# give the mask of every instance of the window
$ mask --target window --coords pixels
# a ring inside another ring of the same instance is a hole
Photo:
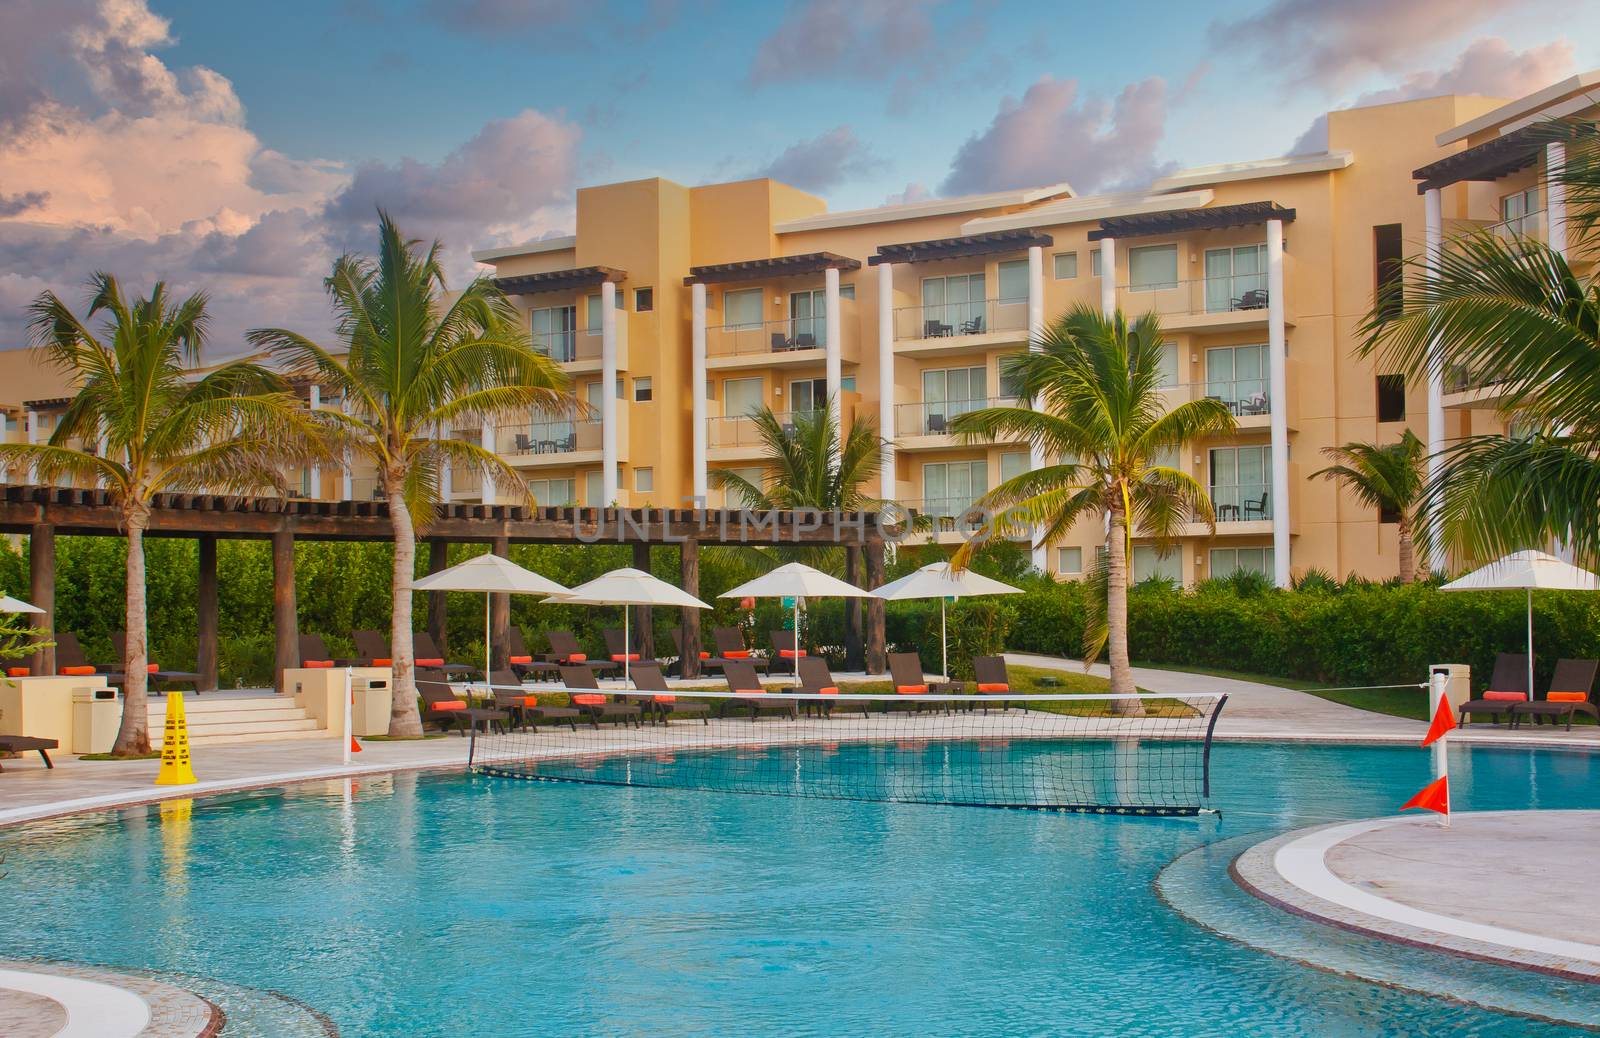
[[[575,479],[537,479],[528,481],[529,492],[538,506],[545,507],[569,507],[575,503]]]
[[[598,295],[591,295],[585,298],[586,317],[585,322],[585,330],[592,335],[600,333],[602,326],[602,297]]]
[[[1206,395],[1226,403],[1234,414],[1242,416],[1270,414],[1268,358],[1268,347],[1264,345],[1210,348],[1206,352]]]
[[[1403,307],[1404,262],[1401,224],[1388,224],[1375,226],[1373,230],[1375,263],[1375,299],[1380,320],[1387,321],[1399,316]]]
[[[839,295],[841,299],[856,300],[856,288],[854,284],[841,284],[839,290]]]
[[[1015,369],[1015,364],[1024,354],[1020,352],[1001,356],[997,360],[997,367],[999,375],[999,397],[1015,400],[1022,395],[1021,380]]]
[[[823,289],[794,292],[790,293],[790,312],[791,326],[789,333],[796,348],[813,348],[826,345],[826,294]]]
[[[1060,574],[1082,574],[1082,547],[1058,547],[1057,552],[1057,569]]]
[[[1053,258],[1054,270],[1054,279],[1059,280],[1075,279],[1078,275],[1078,256],[1076,252],[1055,253]]]
[[[1541,211],[1537,188],[1532,188],[1502,197],[1500,204],[1501,225],[1497,230],[1506,235],[1525,235],[1536,231],[1538,216]]]
[[[1206,311],[1210,313],[1264,308],[1267,302],[1266,261],[1266,248],[1264,244],[1206,250],[1204,259]]]
[[[790,381],[789,410],[796,412],[810,412],[823,410],[827,402],[827,386],[825,378]]]
[[[748,467],[739,467],[722,470],[743,480],[759,491],[765,490],[765,470],[759,466]],[[744,498],[735,491],[726,490],[718,491],[713,483],[710,493],[721,497],[723,507],[741,507],[744,503]]]
[[[636,377],[634,381],[634,401],[639,402],[649,402],[653,400],[652,378],[648,377]]]
[[[603,474],[599,469],[584,473],[584,505],[588,507],[607,507],[611,502],[604,500],[604,481]]]
[[[1210,492],[1218,522],[1267,520],[1272,517],[1270,493],[1270,447],[1262,446],[1210,449]]]
[[[743,329],[759,327],[762,322],[764,290],[760,288],[725,292],[724,327],[730,329]]]
[[[1168,245],[1136,247],[1129,250],[1129,290],[1157,290],[1175,287],[1178,280],[1177,246]]]
[[[763,379],[759,377],[754,378],[726,379],[723,384],[725,416],[741,416],[753,414],[760,411],[765,405]]]
[[[1027,302],[1029,294],[1029,264],[1027,260],[1017,260],[998,263],[998,300],[1003,303]]]
[[[974,502],[987,491],[987,462],[980,460],[968,462],[932,463],[923,465],[924,511],[936,517],[960,517],[970,510]]]
[[[985,366],[923,370],[922,376],[924,427],[922,433],[941,434],[948,432],[948,423],[951,418],[986,406],[987,388]]]
[[[975,334],[983,331],[985,313],[984,308],[984,274],[976,274],[929,278],[921,280],[924,326],[924,337],[945,336],[955,334]]]
[[[576,306],[533,309],[530,313],[530,332],[535,348],[557,362],[569,362],[575,359]]]
[[[636,312],[649,312],[653,310],[653,287],[635,288],[634,296]]]
[[[648,493],[653,492],[653,467],[640,467],[634,469],[634,476],[635,490],[640,493]]]
[[[1179,364],[1177,343],[1167,342],[1162,344],[1159,371],[1158,388],[1170,388],[1179,385]]]
[[[1000,478],[1002,483],[1023,475],[1031,469],[1031,455],[1027,452],[1016,452],[1003,452],[1000,456]]]
[[[1271,577],[1274,569],[1274,550],[1270,547],[1263,548],[1242,548],[1212,549],[1209,554],[1209,576],[1213,578],[1226,578],[1236,572],[1254,572]]]
[[[599,415],[603,402],[601,387],[603,383],[599,381],[591,381],[584,384],[584,400],[592,409],[594,417]]]
[[[1181,584],[1183,580],[1181,552],[1175,548],[1164,554],[1159,553],[1155,547],[1147,545],[1136,545],[1133,549],[1131,582],[1135,583],[1155,579]]]
[[[1405,376],[1400,374],[1386,374],[1376,376],[1377,412],[1377,421],[1382,422],[1398,422],[1406,420]]]
[[[1099,278],[1102,274],[1102,254],[1098,247],[1092,247],[1090,254],[1091,264],[1091,276]]]

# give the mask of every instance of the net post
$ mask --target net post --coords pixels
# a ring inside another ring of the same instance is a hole
[[[1214,733],[1217,721],[1229,696],[1224,692],[1219,698],[1213,709],[1207,725],[1202,756],[1202,798],[1210,798],[1210,760]]]

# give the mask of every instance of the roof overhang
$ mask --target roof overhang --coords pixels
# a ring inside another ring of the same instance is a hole
[[[62,410],[71,404],[74,397],[58,397],[23,401],[22,406],[24,410],[33,411]]]
[[[1260,160],[1196,167],[1182,170],[1156,180],[1150,188],[1155,192],[1166,192],[1255,179],[1336,171],[1349,167],[1354,161],[1354,154],[1346,149],[1314,154],[1285,156]]]
[[[1456,153],[1414,170],[1411,176],[1418,181],[1418,193],[1449,186],[1462,181],[1494,181],[1531,166],[1540,161],[1548,136],[1548,130],[1541,132],[1539,128],[1530,126],[1495,138],[1482,144]]]
[[[524,295],[573,290],[592,287],[608,282],[619,282],[625,279],[626,271],[614,268],[599,266],[586,267],[494,278],[495,285],[504,293]]]
[[[1014,252],[1036,246],[1047,247],[1053,245],[1053,238],[1048,234],[1032,229],[1019,229],[881,246],[867,261],[871,266],[886,263],[917,263]]]
[[[1134,213],[1161,212],[1202,207],[1210,204],[1215,198],[1213,190],[1199,190],[1157,195],[1138,192],[1112,194],[1069,199],[1022,212],[969,220],[959,228],[965,233],[978,234],[1009,230],[1030,230],[1042,227],[1055,227],[1091,222]]]
[[[1069,183],[1062,182],[1039,187],[937,199],[864,209],[825,213],[780,222],[773,227],[776,234],[786,234],[910,220],[1032,205],[1054,199],[1073,197],[1075,193]]]
[[[1107,238],[1120,239],[1209,230],[1217,230],[1265,223],[1272,219],[1291,223],[1295,218],[1296,210],[1284,208],[1269,200],[1249,203],[1155,213],[1144,213],[1108,218],[1101,221],[1100,228],[1089,232],[1087,240],[1096,241]]]
[[[862,265],[859,260],[829,252],[812,253],[692,267],[690,275],[684,278],[685,285],[732,283],[791,277],[819,273],[829,269],[856,270]]]
[[[481,263],[490,263],[507,258],[568,250],[576,248],[577,240],[575,235],[542,239],[511,246],[475,250],[470,254],[474,260]]]
[[[1437,135],[1436,144],[1444,146],[1469,138],[1473,135],[1534,114],[1575,94],[1587,92],[1600,85],[1600,70],[1592,70],[1569,77],[1550,86],[1506,103],[1480,116],[1458,125]]]

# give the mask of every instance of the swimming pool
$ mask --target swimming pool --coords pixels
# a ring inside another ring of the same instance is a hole
[[[1245,833],[1386,813],[1427,779],[1428,755],[1414,749],[1218,744],[1212,777],[1221,820],[1159,820],[537,783],[458,775],[404,775],[254,793],[45,822],[0,833],[9,878],[0,883],[0,904],[14,954],[196,974],[283,992],[328,1014],[348,1036],[639,1034],[964,1035],[1071,1034],[1164,1035],[1313,1034],[1323,1036],[1408,1034],[1555,1035],[1578,1032],[1341,978],[1237,945],[1185,921],[1151,890],[1156,873],[1188,849]],[[1457,808],[1600,807],[1600,755],[1477,748],[1451,758]]]

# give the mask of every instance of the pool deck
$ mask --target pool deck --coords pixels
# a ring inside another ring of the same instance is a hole
[[[1456,812],[1447,828],[1434,816],[1389,817],[1303,829],[1260,843],[1240,855],[1232,869],[1236,881],[1249,892],[1288,911],[1368,935],[1576,980],[1600,984],[1600,906],[1567,878],[1586,876],[1600,855],[1600,811]]]

